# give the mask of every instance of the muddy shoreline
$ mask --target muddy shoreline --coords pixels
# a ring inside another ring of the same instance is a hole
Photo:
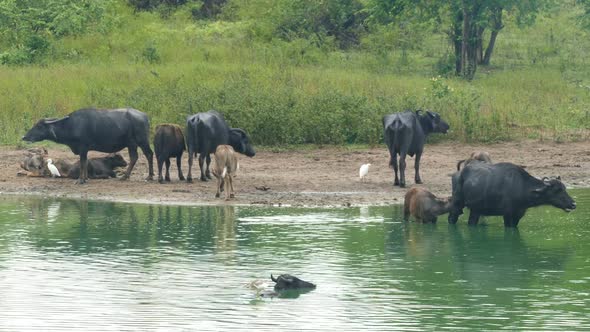
[[[364,149],[341,147],[330,147],[274,152],[269,149],[259,149],[255,158],[240,157],[240,171],[235,181],[236,198],[228,202],[215,198],[215,181],[186,183],[178,180],[176,166],[171,167],[172,182],[163,184],[145,181],[148,171],[146,159],[142,154],[129,180],[121,181],[117,179],[91,180],[85,185],[76,185],[74,180],[16,176],[20,169],[19,165],[25,150],[5,146],[0,148],[0,165],[4,171],[0,179],[0,195],[19,195],[43,197],[54,197],[150,204],[185,205],[254,205],[328,207],[400,204],[407,189],[392,186],[392,171],[388,166],[388,152],[384,146]],[[450,195],[450,176],[456,168],[457,161],[468,157],[471,152],[481,150],[489,152],[495,162],[508,161],[524,166],[529,173],[536,176],[560,176],[568,187],[590,187],[590,142],[559,143],[532,141],[523,141],[488,145],[476,145],[445,143],[427,145],[421,163],[422,186],[438,195]],[[50,159],[76,160],[76,156],[64,147],[56,146],[48,149]],[[366,182],[359,183],[358,170],[362,163],[372,163]],[[414,158],[409,158],[407,174],[408,188],[414,185]],[[183,172],[188,172],[187,157],[183,157]],[[198,166],[193,169],[193,176],[199,175]],[[92,152],[90,157],[104,155]],[[128,160],[125,149],[121,154]]]

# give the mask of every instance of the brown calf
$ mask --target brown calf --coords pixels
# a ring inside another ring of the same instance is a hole
[[[482,151],[477,151],[472,153],[468,159],[460,160],[457,164],[457,170],[459,171],[461,167],[461,163],[462,165],[464,162],[464,166],[466,166],[470,163],[476,160],[490,164],[492,164],[492,161],[490,156],[488,152]]]
[[[408,220],[411,214],[418,222],[429,223],[434,223],[437,221],[437,217],[450,211],[451,207],[451,202],[450,197],[442,199],[437,197],[426,189],[418,187],[414,187],[406,192],[404,206],[404,220]]]
[[[169,170],[170,166],[170,157],[176,157],[179,178],[181,181],[185,179],[182,172],[181,165],[181,161],[183,153],[186,149],[185,144],[185,139],[181,127],[175,124],[161,124],[157,126],[154,138],[154,148],[158,166],[158,180],[160,184],[164,181],[171,182]],[[162,177],[162,169],[165,162],[166,168],[165,178]]]
[[[234,197],[233,178],[236,174],[239,168],[238,155],[230,145],[219,145],[216,150],[214,156],[215,162],[215,166],[212,171],[213,175],[217,178],[218,182],[216,196],[214,197],[220,197],[221,190],[225,190],[225,200],[228,200]]]

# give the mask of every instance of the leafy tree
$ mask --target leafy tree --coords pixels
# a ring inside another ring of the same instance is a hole
[[[366,30],[363,22],[365,17],[361,10],[364,6],[357,0],[330,0],[320,1],[298,0],[282,0],[277,5],[275,9],[276,21],[276,34],[281,38],[288,40],[296,38],[310,38],[312,36],[321,42],[327,37],[334,38],[340,48],[348,48],[359,43],[360,35]]]
[[[14,53],[12,57],[10,53],[3,53],[1,62],[8,62],[21,63],[34,62],[42,56],[49,48],[51,39],[72,35],[81,35],[91,29],[96,28],[105,16],[109,7],[113,3],[109,0],[0,0],[0,45],[13,49]],[[11,58],[16,59],[11,62]]]
[[[525,26],[534,23],[537,13],[552,0],[451,0],[447,1],[427,0],[369,0],[368,10],[371,18],[381,22],[389,22],[397,20],[411,19],[432,20],[437,25],[439,29],[446,32],[454,49],[456,74],[471,80],[474,76],[478,65],[486,65],[490,64],[496,41],[500,31],[504,28],[503,15],[508,12],[514,16],[519,26]],[[488,31],[489,35],[487,46],[483,47]]]
[[[173,7],[177,7],[185,4],[189,1],[185,0],[128,0],[129,5],[130,5],[136,10],[142,10],[149,11],[157,8],[163,5]]]
[[[584,12],[580,15],[579,19],[581,24],[585,29],[589,29],[590,31],[590,0],[578,0],[575,2],[582,6]]]

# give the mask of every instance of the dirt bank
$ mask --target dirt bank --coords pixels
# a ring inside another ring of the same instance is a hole
[[[392,186],[392,171],[388,166],[388,152],[384,146],[363,150],[330,147],[320,149],[282,152],[258,151],[255,158],[241,157],[240,171],[236,180],[236,199],[228,203],[245,205],[258,204],[267,205],[320,206],[373,205],[395,204],[402,201],[405,190]],[[0,166],[3,171],[0,177],[0,194],[30,194],[46,196],[118,201],[192,205],[213,204],[229,204],[214,197],[216,181],[187,183],[178,181],[176,167],[172,167],[172,182],[165,184],[143,181],[147,174],[147,163],[142,154],[129,181],[109,180],[90,180],[86,185],[77,185],[70,179],[18,177],[19,163],[25,151],[7,147],[0,147]],[[526,141],[487,145],[471,145],[446,143],[427,146],[421,165],[421,174],[426,188],[439,195],[450,195],[450,175],[455,169],[457,160],[466,158],[473,150],[487,150],[495,162],[508,161],[525,166],[528,171],[536,176],[547,176],[560,175],[568,187],[590,187],[590,142],[562,143]],[[49,149],[49,157],[55,160],[61,158],[77,160],[69,150]],[[367,182],[359,184],[358,171],[360,165],[368,162],[372,163]],[[414,185],[413,158],[409,158],[407,176],[408,187]],[[188,167],[185,156],[183,163],[185,175]],[[198,163],[194,164],[193,174],[198,174]],[[267,191],[259,190],[255,187],[269,187]],[[98,153],[91,153],[92,157],[103,155]],[[125,150],[122,155],[128,160],[128,156]]]

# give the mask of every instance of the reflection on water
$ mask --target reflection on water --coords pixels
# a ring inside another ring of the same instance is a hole
[[[0,198],[0,330],[167,330],[243,330],[376,331],[391,330],[488,329],[577,330],[590,329],[590,248],[590,191],[574,191],[579,209],[569,215],[552,208],[531,210],[517,229],[504,229],[501,219],[489,218],[480,226],[468,227],[464,220],[453,226],[442,222],[434,225],[402,222],[401,207],[367,207],[343,209],[299,209],[230,207],[186,207],[137,205],[83,201]],[[317,284],[318,288],[309,292],[294,292],[272,296],[271,274],[290,273]],[[267,288],[258,293],[246,286],[258,279],[270,281]]]

